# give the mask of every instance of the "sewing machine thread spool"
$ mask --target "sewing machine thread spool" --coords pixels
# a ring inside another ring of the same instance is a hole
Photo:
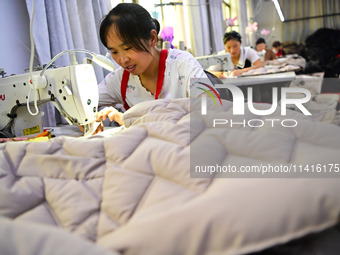
[[[184,41],[179,41],[179,49],[184,51],[185,49]]]
[[[164,41],[163,44],[163,49],[169,49],[171,46],[170,42],[166,41]]]

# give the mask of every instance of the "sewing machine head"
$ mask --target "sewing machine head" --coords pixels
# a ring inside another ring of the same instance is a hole
[[[203,69],[207,69],[211,66],[218,65],[220,65],[221,69],[222,70],[226,72],[231,71],[233,67],[230,53],[226,53],[220,54],[221,53],[217,54],[209,55],[206,56],[196,57],[196,60],[199,62]]]
[[[99,97],[96,77],[92,65],[88,64],[81,64],[79,65],[74,65],[53,69],[47,69],[44,75],[46,84],[43,87],[33,91],[29,85],[29,74],[25,74],[2,78],[0,78],[0,93],[1,97],[0,104],[0,136],[8,137],[9,136],[24,136],[42,132],[42,119],[40,113],[32,116],[27,109],[27,99],[30,103],[29,107],[33,109],[34,101],[39,109],[44,103],[49,102],[53,103],[68,123],[72,125],[86,125],[95,121],[94,113],[97,111]],[[34,72],[32,77],[39,77],[40,72]]]

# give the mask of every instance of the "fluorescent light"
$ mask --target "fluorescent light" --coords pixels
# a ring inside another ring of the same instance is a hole
[[[93,53],[92,54],[92,60],[97,64],[106,69],[110,71],[114,71],[114,65],[112,61],[110,60],[105,56]]]
[[[284,20],[285,20],[281,9],[280,4],[278,0],[272,0],[274,4],[278,14],[281,21],[284,22]]]

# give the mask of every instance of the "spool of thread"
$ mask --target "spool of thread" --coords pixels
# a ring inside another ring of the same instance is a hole
[[[179,41],[179,49],[184,51],[185,49],[184,41]]]
[[[171,45],[170,42],[166,41],[164,41],[163,44],[163,49],[170,49]]]

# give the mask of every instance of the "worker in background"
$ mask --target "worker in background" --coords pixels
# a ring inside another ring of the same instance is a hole
[[[175,49],[165,49],[161,50],[156,47],[158,38],[159,29],[159,25],[158,21],[152,18],[147,10],[138,4],[126,3],[121,3],[111,10],[102,21],[100,27],[100,38],[105,47],[111,52],[112,57],[119,66],[121,67],[109,74],[105,78],[99,85],[99,106],[107,106],[96,115],[97,121],[105,120],[108,118],[117,122],[121,125],[123,124],[121,112],[114,108],[115,104],[120,104],[124,105],[125,110],[141,102],[161,98],[175,98],[196,97],[203,93],[199,90],[189,90],[194,84],[193,78],[204,78],[208,79],[202,67],[192,55],[188,52]]]
[[[282,44],[278,41],[274,41],[272,45],[273,49],[273,51],[278,58],[284,57],[286,54],[282,48]]]
[[[242,42],[241,35],[235,31],[231,31],[233,32],[228,32],[224,34],[223,40],[225,47],[225,51],[222,53],[227,52],[231,54],[231,58],[234,68],[228,76],[228,77],[233,76],[238,76],[252,69],[254,69],[265,66],[264,64],[255,50],[249,47],[243,47]],[[208,71],[212,72],[217,76],[221,78],[226,78],[226,76],[222,69],[220,65],[216,65],[209,67]]]
[[[255,47],[257,52],[260,56],[260,58],[262,54],[263,58],[263,61],[273,60],[277,58],[277,57],[274,52],[270,49],[268,49],[265,40],[262,38],[258,38],[256,42],[256,46]]]

